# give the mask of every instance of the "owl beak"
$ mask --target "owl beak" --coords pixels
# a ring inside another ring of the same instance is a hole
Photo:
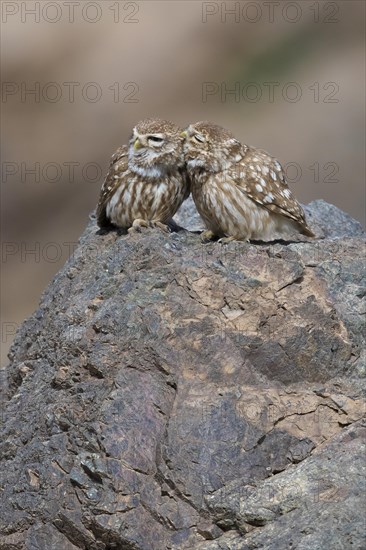
[[[134,146],[133,144],[134,150],[137,150],[141,148],[142,147],[141,143],[137,137],[134,142]]]
[[[188,135],[187,131],[182,131],[184,132],[181,132],[180,136],[181,136],[185,138],[189,137],[188,136]]]

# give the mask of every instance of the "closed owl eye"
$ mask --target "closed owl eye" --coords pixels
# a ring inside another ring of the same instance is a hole
[[[165,140],[162,137],[154,135],[151,135],[147,136],[148,141],[156,144],[160,144]]]
[[[196,141],[200,143],[204,143],[205,139],[204,136],[203,136],[199,134],[195,134],[193,137]]]

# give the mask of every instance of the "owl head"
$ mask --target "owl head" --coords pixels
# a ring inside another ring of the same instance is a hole
[[[243,146],[236,140],[232,133],[220,126],[206,121],[202,121],[190,125],[183,133],[185,137],[184,150],[184,155],[188,171],[192,172],[197,171],[219,172],[229,168],[236,162],[235,158]]]
[[[146,119],[139,122],[133,129],[132,135],[129,142],[129,167],[136,172],[144,176],[154,176],[159,177],[176,168],[184,165],[183,150],[184,137],[182,135],[182,130],[172,122],[159,119]]]

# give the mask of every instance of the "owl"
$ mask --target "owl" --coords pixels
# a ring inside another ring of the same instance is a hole
[[[168,121],[157,119],[145,119],[135,126],[128,146],[122,146],[112,156],[107,176],[101,190],[97,211],[97,222],[100,228],[105,228],[111,226],[132,230],[139,230],[143,227],[157,226],[167,230],[167,223],[190,193],[190,186],[184,163],[183,150],[184,137],[180,128]]]
[[[188,173],[191,179],[192,198],[208,230],[202,234],[202,240],[209,240],[217,236],[223,242],[234,240],[254,240],[269,241],[279,238],[288,238],[300,233],[310,237],[315,237],[307,225],[303,210],[292,194],[285,180],[284,172],[279,162],[264,151],[242,144],[227,130],[209,122],[198,122],[189,126],[183,133],[185,137],[185,157]]]

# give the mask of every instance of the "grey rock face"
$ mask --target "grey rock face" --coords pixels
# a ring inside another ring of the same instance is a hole
[[[308,220],[322,239],[295,243],[212,243],[201,245],[198,234],[184,230],[168,235],[154,229],[130,236],[100,235],[92,221],[81,238],[79,247],[42,296],[39,309],[22,326],[13,344],[2,399],[0,535],[0,549],[201,550],[364,548],[364,489],[361,475],[365,464],[363,320],[365,312],[364,234],[359,224],[331,205],[318,200],[307,207]],[[177,218],[178,224],[192,231],[200,229],[200,222],[188,202]]]

